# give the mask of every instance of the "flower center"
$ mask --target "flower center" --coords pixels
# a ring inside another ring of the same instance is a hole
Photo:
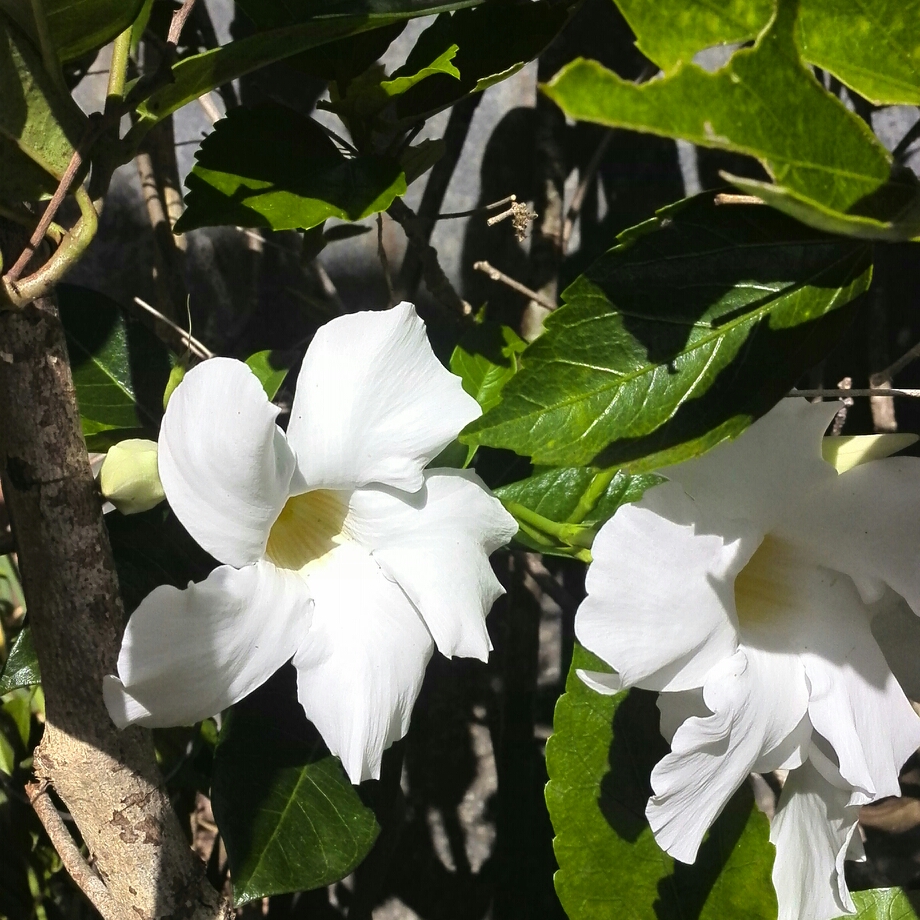
[[[793,548],[781,540],[768,535],[736,578],[734,586],[736,612],[740,627],[745,628],[755,628],[775,622],[795,607],[794,582],[794,569],[800,565]]]
[[[341,492],[327,490],[315,490],[289,498],[271,529],[266,546],[266,557],[280,568],[299,570],[324,556],[342,541],[343,524],[347,515],[348,506]]]

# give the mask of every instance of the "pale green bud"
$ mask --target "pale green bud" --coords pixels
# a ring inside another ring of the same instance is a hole
[[[124,514],[132,514],[149,510],[164,500],[165,494],[158,473],[157,442],[141,439],[127,439],[113,446],[108,452],[99,473],[99,486],[104,497],[114,505],[117,510]]]

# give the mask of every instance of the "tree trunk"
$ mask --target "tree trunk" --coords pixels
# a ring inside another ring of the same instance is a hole
[[[82,885],[104,916],[150,920],[169,917],[202,920],[232,916],[230,909],[204,878],[204,867],[190,849],[159,777],[150,733],[139,728],[118,731],[107,714],[102,698],[102,677],[114,671],[125,619],[108,539],[83,440],[63,331],[54,301],[45,297],[20,312],[0,312],[0,474],[18,551],[29,618],[40,665],[46,702],[46,730],[34,757],[36,777],[51,785],[73,817],[89,851],[92,868],[85,867],[106,908]]]

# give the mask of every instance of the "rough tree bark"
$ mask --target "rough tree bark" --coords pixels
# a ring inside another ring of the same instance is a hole
[[[63,331],[54,301],[45,297],[20,312],[0,312],[0,475],[17,545],[30,622],[41,669],[46,703],[46,729],[34,758],[36,777],[52,786],[73,817],[111,901],[103,915],[144,920],[169,917],[208,920],[232,916],[230,909],[204,878],[204,867],[190,850],[159,777],[150,733],[138,728],[119,732],[108,718],[101,692],[103,675],[114,672],[124,618],[108,540],[83,441]]]

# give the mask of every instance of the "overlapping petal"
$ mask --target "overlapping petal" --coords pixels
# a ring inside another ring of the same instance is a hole
[[[440,652],[449,657],[456,655],[486,660],[491,647],[484,621],[495,600],[504,592],[489,563],[489,554],[510,541],[517,531],[517,523],[472,471],[446,470],[426,471],[424,488],[413,494],[378,488],[358,489],[351,498],[346,530],[368,550],[386,573],[396,580],[421,613]]]
[[[170,505],[181,522],[199,544],[221,562],[239,567],[256,562],[263,555],[270,528],[288,497],[296,465],[294,455],[275,421],[280,409],[270,404],[260,383],[244,363],[230,359],[214,358],[189,371],[170,399],[161,427],[158,462],[160,477]]]
[[[778,920],[830,920],[843,914],[856,912],[844,878],[844,860],[849,857],[858,815],[858,807],[849,804],[849,791],[835,786],[826,780],[811,763],[807,762],[789,774],[772,821],[770,837],[776,848],[773,876],[779,907]]]
[[[705,454],[662,471],[671,481],[680,483],[688,495],[706,505],[708,511],[718,513],[722,518],[756,522],[766,533],[817,488],[836,477],[833,468],[821,458],[821,437],[839,407],[834,403],[810,403],[802,399],[785,399],[733,441],[724,442]]]
[[[655,794],[649,801],[646,813],[658,844],[677,860],[693,863],[704,835],[731,796],[754,768],[764,771],[801,763],[809,744],[810,726],[807,721],[808,690],[801,665],[793,657],[743,649],[712,668],[703,690],[703,700],[712,715],[688,717],[675,731],[671,744],[672,751],[655,766],[651,779]],[[693,706],[692,699],[685,697],[681,705]]]
[[[916,613],[920,616],[920,560],[916,551],[920,542],[920,459],[913,457],[896,457],[860,465],[827,481],[803,498],[783,521],[780,532],[827,566],[863,580],[881,579],[907,601]]]
[[[226,566],[217,567],[206,580],[182,590],[168,585],[158,587],[146,597],[129,619],[118,660],[118,676],[106,677],[103,688],[107,709],[119,728],[135,722],[152,727],[190,724],[218,713],[256,689],[287,661],[305,641],[313,607],[302,580],[295,574],[262,562],[239,570]]]
[[[737,637],[730,613],[733,609],[732,581],[752,550],[744,539],[726,543],[721,536],[695,533],[693,524],[675,523],[663,514],[670,510],[678,521],[686,520],[688,500],[679,485],[667,483],[655,488],[655,512],[639,503],[622,507],[597,535],[592,550],[594,560],[586,579],[587,597],[577,613],[576,634],[580,642],[615,668],[624,686],[638,686],[652,690],[683,690],[702,686],[710,669],[737,650]]]
[[[339,757],[353,783],[378,777],[383,751],[407,732],[410,718],[434,644],[418,611],[398,585],[386,577],[369,553],[353,543],[342,543],[308,575],[315,604],[312,626],[293,663],[297,671],[298,697],[308,717],[315,724],[330,750]]]
[[[463,391],[460,380],[439,363],[427,341],[424,324],[409,303],[403,303],[390,310],[376,313],[358,313],[336,318],[318,331],[305,357],[299,377],[287,436],[297,455],[299,466],[310,488],[350,488],[376,482],[412,492],[422,488],[424,467],[481,411],[475,400]]]

